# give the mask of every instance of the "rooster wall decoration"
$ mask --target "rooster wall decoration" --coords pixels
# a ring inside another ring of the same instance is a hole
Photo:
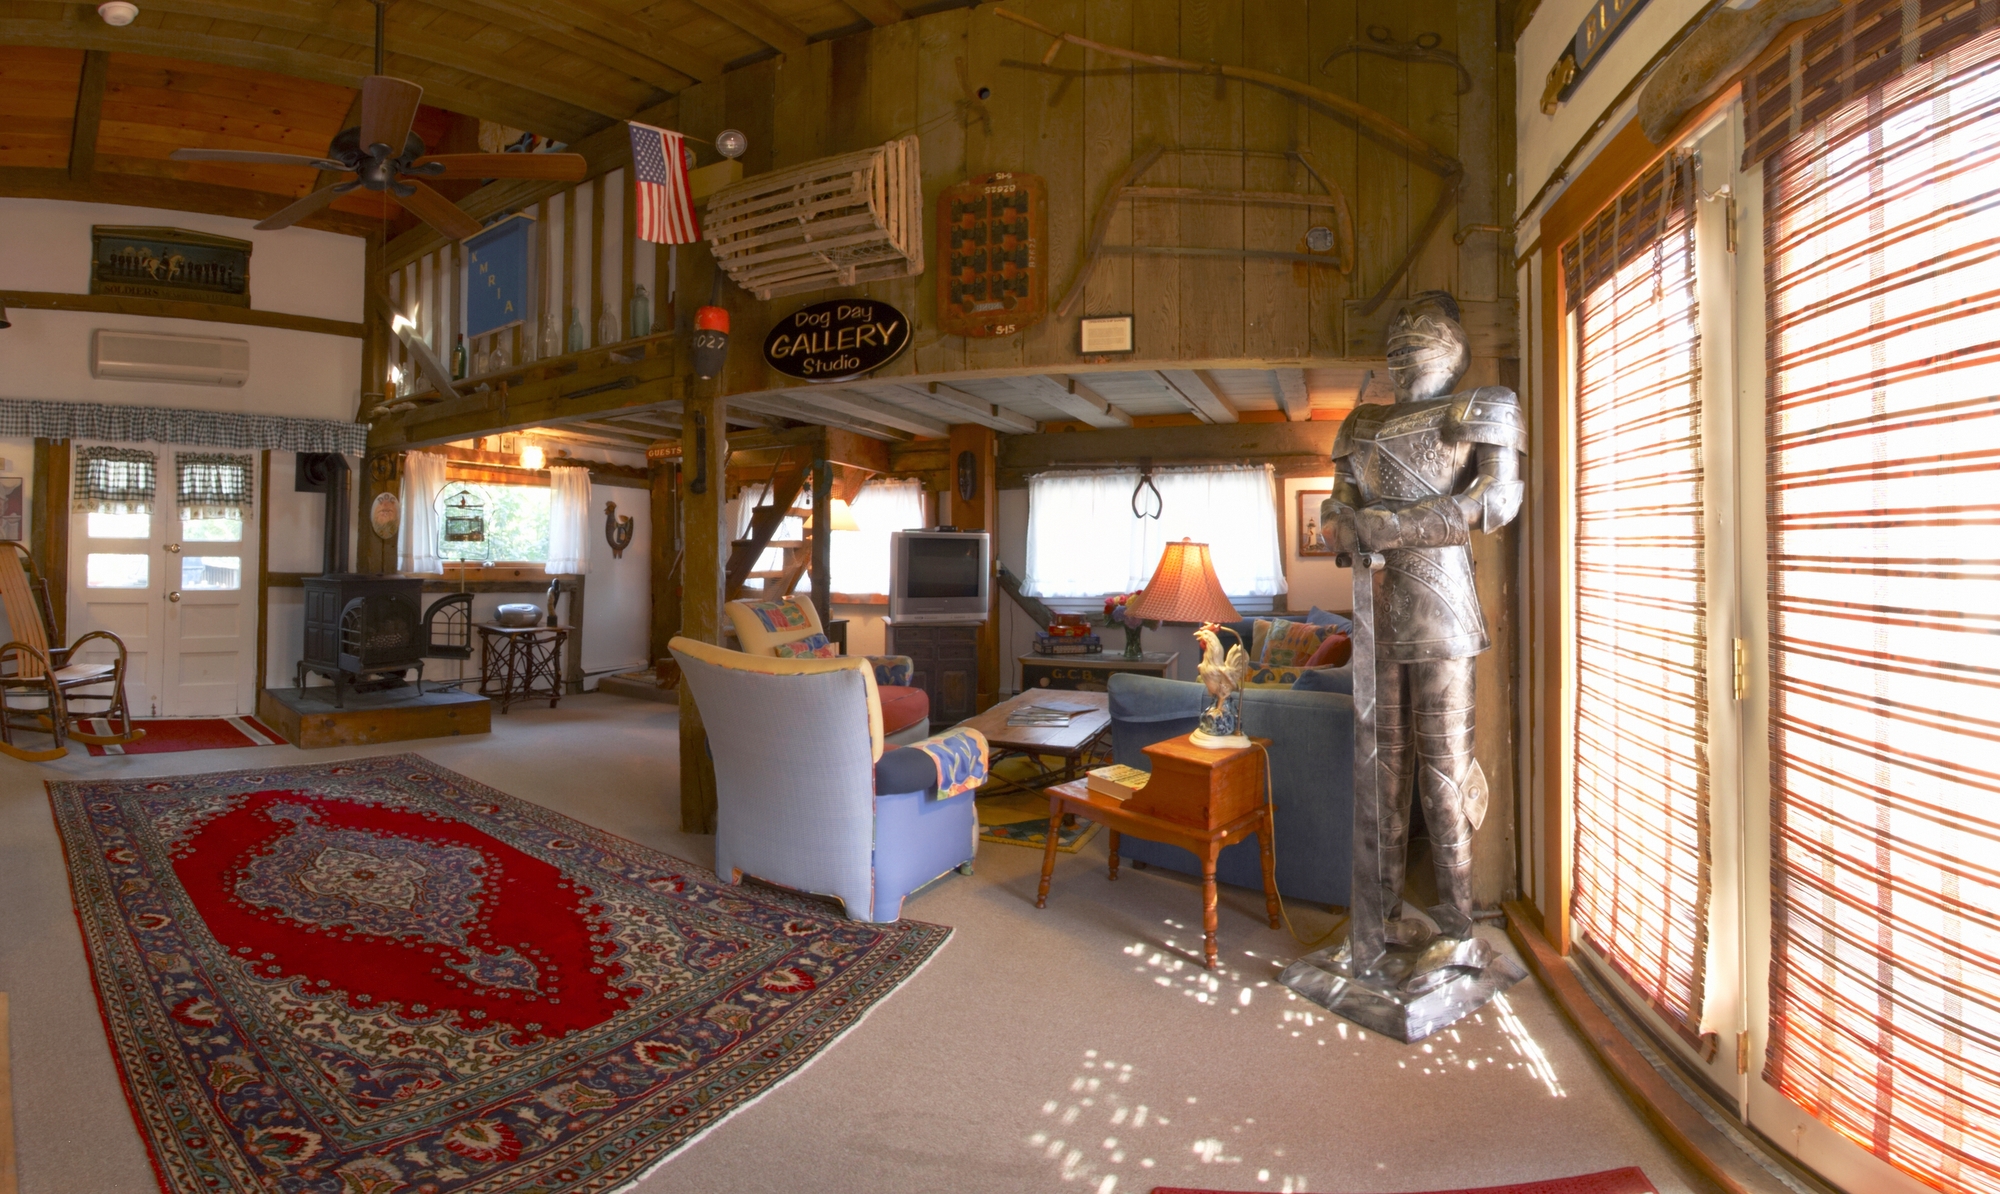
[[[614,559],[622,559],[622,553],[631,543],[634,533],[634,516],[619,517],[616,513],[616,501],[607,501],[605,505],[605,535],[608,543],[613,550]]]

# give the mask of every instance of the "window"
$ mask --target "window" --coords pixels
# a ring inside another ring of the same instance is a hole
[[[1574,916],[1579,935],[1684,1034],[1700,1035],[1708,891],[1707,658],[1704,551],[1700,351],[1696,302],[1693,165],[1684,155],[1670,155],[1665,166],[1633,187],[1583,233],[1569,255],[1578,295],[1575,532]]]
[[[1030,479],[1025,592],[1042,598],[1095,598],[1139,589],[1149,581],[1168,542],[1186,538],[1207,543],[1225,593],[1233,598],[1269,598],[1286,592],[1273,470],[1268,465],[1159,469],[1145,485],[1138,469],[1112,469],[1044,474]]]
[[[546,485],[453,481],[446,485],[438,497],[440,554],[444,560],[473,564],[542,564],[548,557],[550,534],[550,488]]]
[[[1766,165],[1766,280],[1769,314],[1766,466],[1773,820],[1771,1027],[1764,1078],[1796,1104],[1887,1162],[1941,1189],[2000,1192],[2000,682],[2000,354],[1992,331],[2000,314],[2000,268],[1991,234],[2000,206],[2000,43],[1991,35],[1915,69],[1835,114]]]

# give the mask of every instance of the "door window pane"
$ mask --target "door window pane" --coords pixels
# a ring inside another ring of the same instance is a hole
[[[142,553],[89,553],[86,557],[86,588],[143,589],[148,587],[150,555]]]
[[[93,512],[86,515],[86,532],[90,538],[137,539],[149,538],[151,515],[146,513],[111,514]]]
[[[234,518],[207,518],[203,519],[183,519],[181,537],[183,541],[196,542],[237,542],[243,538],[243,520]]]
[[[181,562],[181,576],[180,587],[185,590],[236,590],[240,588],[241,560],[236,556],[183,556]]]

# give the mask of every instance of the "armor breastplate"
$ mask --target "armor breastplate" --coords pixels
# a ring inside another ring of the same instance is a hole
[[[1364,506],[1397,510],[1427,499],[1450,497],[1469,485],[1476,476],[1472,444],[1457,437],[1453,412],[1456,396],[1433,400],[1356,407],[1342,430],[1350,469]],[[1479,654],[1491,646],[1475,586],[1469,546],[1398,548],[1385,551],[1383,600],[1378,615],[1378,655],[1383,661],[1404,662],[1458,658]]]

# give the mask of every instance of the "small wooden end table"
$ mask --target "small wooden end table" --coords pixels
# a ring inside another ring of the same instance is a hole
[[[1079,815],[1106,825],[1109,831],[1109,879],[1118,878],[1120,838],[1124,834],[1180,846],[1202,860],[1205,964],[1212,971],[1218,964],[1216,866],[1220,850],[1253,834],[1259,836],[1268,918],[1273,930],[1281,926],[1270,813],[1265,780],[1267,739],[1254,739],[1252,747],[1218,750],[1194,747],[1186,735],[1142,748],[1152,760],[1152,780],[1125,802],[1091,792],[1082,778],[1049,788],[1050,828],[1036,906],[1045,908],[1055,862],[1059,826],[1065,814]]]
[[[550,709],[556,707],[563,693],[562,664],[569,628],[561,626],[506,627],[488,622],[475,625],[481,637],[481,677],[479,695],[498,698],[502,715],[516,701],[548,699]]]

